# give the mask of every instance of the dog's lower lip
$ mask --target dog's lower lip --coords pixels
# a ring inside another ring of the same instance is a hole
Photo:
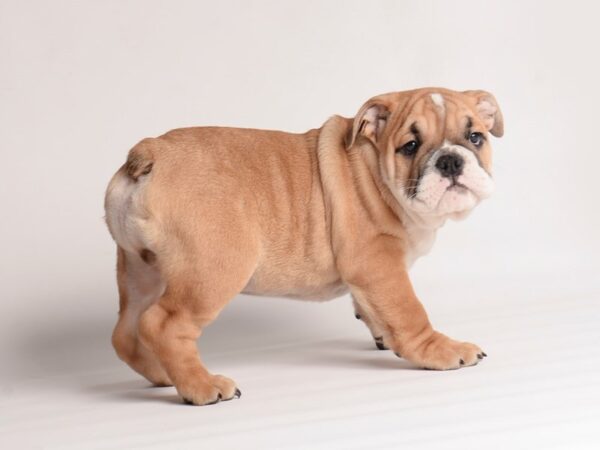
[[[447,188],[448,191],[453,190],[463,191],[462,190],[468,191],[469,189],[468,187],[463,184],[460,183],[455,181]]]

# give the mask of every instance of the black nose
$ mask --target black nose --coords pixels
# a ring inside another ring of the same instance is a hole
[[[452,177],[459,176],[462,172],[464,164],[463,158],[459,155],[451,153],[452,154],[446,154],[439,157],[435,165],[440,172],[443,177]]]

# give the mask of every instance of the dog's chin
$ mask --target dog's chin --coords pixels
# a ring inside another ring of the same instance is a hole
[[[460,220],[465,218],[479,202],[478,197],[469,189],[465,186],[459,185],[455,185],[449,187],[443,192],[435,210],[436,214],[440,216],[456,220]]]
[[[409,200],[405,197],[405,208],[417,215],[427,222],[431,220],[435,222],[448,219],[457,220],[461,220],[467,217],[473,209],[480,202],[480,198],[470,189],[463,185],[456,185],[450,186],[449,183],[445,186],[439,186],[440,190],[433,192],[435,190],[428,190],[423,196],[417,195],[413,199]]]

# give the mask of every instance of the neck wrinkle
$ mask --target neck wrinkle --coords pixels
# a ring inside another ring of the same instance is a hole
[[[345,138],[349,128],[350,119],[335,115],[326,121],[320,130],[316,147],[318,169],[323,198],[325,221],[330,242],[334,254],[338,253],[343,243],[336,239],[335,227],[347,222],[348,213],[344,199],[340,200],[337,194],[347,192],[349,183],[347,179],[348,167],[347,157],[345,153]]]
[[[383,180],[377,155],[377,151],[369,141],[352,150],[350,159],[351,163],[351,167],[356,180],[355,187],[360,197],[363,208],[369,212],[369,218],[380,228],[383,226],[388,234],[397,235],[401,235],[403,227],[402,214],[402,209],[395,198],[387,185]],[[373,202],[374,197],[382,200],[380,202]]]
[[[378,171],[377,157],[373,148],[366,148],[368,144],[356,145],[350,150],[346,149],[345,138],[352,125],[352,120],[339,116],[333,116],[322,126],[317,147],[319,167],[328,223],[334,247],[344,244],[336,241],[336,229],[342,225],[345,229],[352,228],[355,233],[362,233],[366,227],[360,225],[366,220],[373,224],[368,228],[397,237],[403,236],[404,229],[400,214],[402,209],[383,182]]]

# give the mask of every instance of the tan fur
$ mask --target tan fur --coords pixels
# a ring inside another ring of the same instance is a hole
[[[425,311],[412,289],[407,270],[413,258],[427,251],[433,241],[428,227],[420,234],[421,222],[431,223],[429,216],[408,211],[398,199],[401,191],[422,170],[429,155],[446,141],[464,143],[465,116],[471,117],[477,130],[502,135],[502,118],[494,98],[484,91],[460,92],[432,88],[377,96],[365,103],[354,120],[334,116],[320,128],[299,134],[270,131],[211,127],[174,130],[156,139],[145,139],[131,150],[126,164],[114,176],[106,193],[107,224],[118,245],[118,280],[121,303],[120,317],[112,340],[119,356],[155,384],[174,384],[182,397],[193,404],[208,404],[240,394],[232,380],[208,372],[199,359],[196,341],[204,327],[213,321],[228,301],[240,292],[312,299],[330,299],[351,290],[357,312],[381,343],[423,368],[446,369],[475,364],[484,354],[476,345],[454,341],[432,329]],[[412,160],[394,152],[410,138],[412,122],[419,121],[424,149]],[[488,140],[476,153],[483,168],[491,172],[491,151]],[[443,107],[431,100],[429,93],[442,93]]]

